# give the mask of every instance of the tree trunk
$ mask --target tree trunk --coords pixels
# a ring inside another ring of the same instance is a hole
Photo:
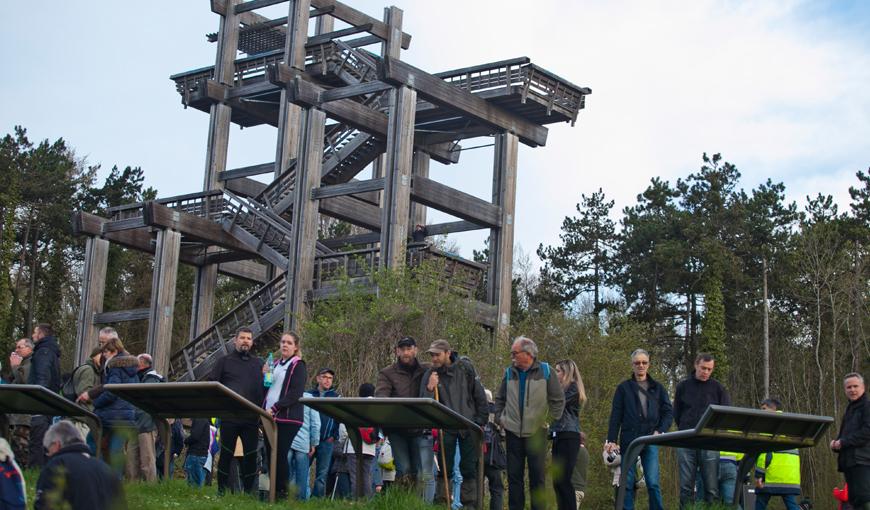
[[[763,379],[764,399],[770,398],[770,355],[769,332],[769,313],[768,290],[767,267],[766,255],[762,260],[763,262]]]

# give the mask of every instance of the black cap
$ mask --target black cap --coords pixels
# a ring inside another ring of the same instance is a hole
[[[409,336],[407,336],[402,338],[397,342],[396,347],[416,347],[416,342],[414,338]]]
[[[334,377],[335,377],[335,372],[330,368],[321,368],[317,373],[318,376],[323,374],[328,373]]]

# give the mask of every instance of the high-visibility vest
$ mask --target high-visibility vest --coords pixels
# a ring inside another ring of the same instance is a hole
[[[740,452],[720,451],[719,456],[720,461],[728,461],[738,463],[741,461],[745,454]]]
[[[764,487],[772,489],[776,488],[783,489],[793,489],[800,490],[800,458],[798,449],[786,450],[788,451],[774,452],[760,455],[757,462],[756,471],[764,475]]]

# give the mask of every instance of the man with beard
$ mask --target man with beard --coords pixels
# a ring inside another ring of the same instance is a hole
[[[428,350],[433,366],[424,373],[420,396],[434,398],[455,412],[472,420],[482,428],[488,420],[489,408],[484,389],[474,367],[468,359],[459,357],[445,339],[434,341]],[[480,448],[477,438],[468,430],[444,430],[442,437],[445,457],[449,465],[455,457],[457,446],[459,450],[459,469],[462,476],[460,495],[462,507],[472,509],[478,508],[478,463]]]
[[[217,361],[212,372],[211,380],[219,382],[258,406],[262,405],[264,398],[263,375],[263,361],[250,353],[253,343],[253,331],[249,328],[243,327],[238,330],[234,340],[235,349]],[[222,495],[229,485],[228,481],[231,463],[237,440],[242,440],[243,454],[241,465],[241,477],[244,491],[252,494],[255,488],[258,438],[258,418],[254,417],[248,420],[221,420],[220,431],[220,455],[218,465],[218,494]]]
[[[390,442],[396,468],[396,480],[409,483],[418,479],[422,482],[423,498],[427,503],[431,503],[434,496],[434,488],[432,440],[430,431],[392,431],[387,428],[386,432]],[[398,341],[395,348],[396,362],[379,371],[374,397],[413,398],[419,397],[422,376],[429,365],[420,363],[417,359],[417,345],[414,338],[407,336]]]

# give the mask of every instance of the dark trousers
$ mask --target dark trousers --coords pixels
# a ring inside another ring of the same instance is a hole
[[[852,506],[859,508],[866,503],[870,503],[870,466],[864,465],[857,465],[847,468],[843,471],[846,482],[848,484],[849,502]]]
[[[462,482],[460,490],[460,499],[463,506],[473,509],[478,509],[478,463],[480,452],[478,443],[470,433],[464,436],[452,431],[443,431],[445,457],[449,466],[451,466],[456,453],[457,441],[458,441],[460,459],[459,467],[462,478]]]
[[[241,463],[241,477],[243,490],[248,493],[253,493],[256,477],[257,447],[257,424],[253,422],[246,423],[228,422],[222,422],[220,429],[220,453],[217,477],[219,494],[224,493],[229,486],[230,465],[234,454],[237,439],[241,439],[244,454]]]
[[[576,510],[576,499],[571,477],[576,464],[580,445],[580,436],[578,432],[558,432],[552,444],[552,459],[554,471],[553,478],[553,483],[556,495],[558,510]]]
[[[51,424],[52,417],[41,415],[34,415],[31,417],[30,436],[30,446],[28,467],[33,468],[40,468],[44,466],[46,462],[45,450],[43,446],[43,440],[46,433]]]
[[[503,501],[504,485],[502,477],[503,469],[493,467],[485,463],[484,468],[484,472],[489,488],[490,499],[489,510],[503,510]]]
[[[545,484],[546,430],[542,428],[541,430],[526,438],[521,438],[506,430],[507,467],[508,483],[508,505],[510,510],[523,510],[525,505],[524,482],[525,467],[528,463],[528,472],[531,506],[531,510],[542,510],[546,509]]]
[[[292,442],[301,426],[297,424],[283,423],[277,423],[277,464],[275,476],[276,492],[276,498],[286,498],[289,475],[289,466],[288,455]],[[270,464],[271,446],[267,440],[265,446],[266,455],[265,460],[265,466]]]

